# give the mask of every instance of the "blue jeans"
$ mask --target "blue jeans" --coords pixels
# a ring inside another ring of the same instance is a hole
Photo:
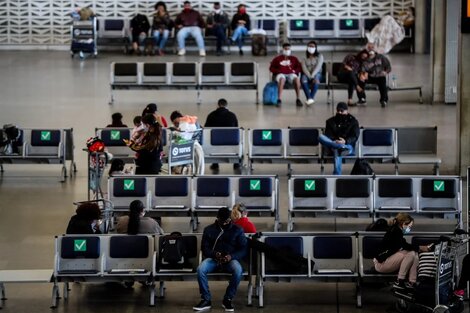
[[[245,26],[238,25],[234,32],[232,36],[232,41],[237,42],[238,47],[241,49],[243,45],[243,42],[244,36],[248,35],[248,31]]]
[[[160,50],[164,49],[165,46],[169,36],[169,30],[164,28],[163,33],[159,30],[155,30],[153,33],[153,36],[155,41],[155,45],[158,45]]]
[[[319,72],[311,79],[309,79],[306,75],[302,74],[301,81],[301,83],[302,87],[307,99],[314,99],[319,87],[319,83],[315,83],[315,80],[321,81],[321,77],[322,77],[321,73]]]
[[[177,34],[177,40],[179,49],[185,49],[185,40],[188,36],[192,36],[195,40],[200,51],[205,49],[204,42],[202,35],[202,31],[200,27],[196,26],[185,26],[180,29]]]
[[[354,147],[348,144],[339,144],[322,134],[319,137],[319,142],[324,146],[331,149],[333,151],[334,159],[334,168],[333,175],[341,175],[342,171],[342,157],[338,151],[340,149],[345,149],[349,150],[347,155],[354,155]]]
[[[197,270],[197,276],[201,298],[208,301],[211,301],[211,295],[209,290],[208,279],[208,274],[217,271],[215,270],[220,270],[223,272],[227,272],[232,274],[229,284],[224,295],[224,299],[228,299],[232,300],[236,294],[238,286],[242,278],[243,270],[240,264],[237,260],[232,260],[228,263],[224,264],[219,267],[216,261],[211,258],[207,258],[200,264]]]

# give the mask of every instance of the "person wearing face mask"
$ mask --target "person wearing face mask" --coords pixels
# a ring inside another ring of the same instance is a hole
[[[152,26],[153,36],[155,43],[155,45],[158,45],[158,54],[163,57],[164,53],[164,49],[170,33],[173,27],[173,22],[170,17],[166,7],[166,3],[160,1],[155,4],[155,12],[153,18],[153,22]]]
[[[323,60],[323,56],[319,53],[317,49],[317,45],[315,41],[311,41],[307,44],[306,57],[302,61],[302,72],[301,81],[302,87],[307,98],[306,105],[311,105],[315,103],[314,99],[318,89],[321,80]]]
[[[192,36],[195,40],[197,44],[199,51],[199,55],[202,57],[206,56],[205,46],[204,41],[202,34],[202,30],[204,27],[204,21],[202,17],[198,11],[192,9],[190,1],[185,1],[183,5],[183,11],[176,17],[175,22],[177,32],[178,52],[178,56],[184,56],[186,52],[185,47],[185,40],[188,36]]]
[[[281,105],[282,103],[281,97],[286,81],[294,86],[296,94],[296,105],[299,106],[303,106],[303,105],[299,98],[300,92],[300,74],[302,70],[301,64],[297,57],[291,55],[291,45],[288,43],[284,43],[283,46],[282,54],[275,57],[271,62],[270,67],[270,71],[273,75],[278,84],[278,105]]]
[[[149,217],[145,217],[144,204],[139,200],[135,200],[130,203],[128,216],[121,216],[118,220],[116,228],[117,233],[125,233],[130,235],[143,234],[164,234],[163,230],[160,226],[157,221]]]
[[[338,102],[336,109],[336,115],[330,118],[326,122],[325,133],[319,136],[319,141],[323,146],[327,148],[327,153],[333,154],[334,158],[334,168],[333,175],[341,175],[342,171],[342,156],[353,155],[355,154],[354,148],[358,139],[360,130],[359,129],[359,124],[356,118],[352,115],[348,113],[348,105],[343,102]]]
[[[384,55],[380,54],[373,50],[369,51],[369,58],[363,61],[364,70],[368,73],[368,77],[366,83],[371,84],[375,84],[378,86],[380,94],[380,103],[382,107],[386,107],[388,100],[387,75],[391,72],[391,64],[388,58]],[[365,93],[363,93],[364,98],[365,100]]]
[[[197,305],[193,307],[193,310],[198,311],[206,310],[211,308],[211,295],[208,283],[208,274],[218,270],[221,271],[231,273],[231,277],[223,298],[222,305],[227,312],[234,312],[232,301],[236,294],[238,286],[242,278],[243,269],[239,261],[246,255],[248,244],[243,229],[233,224],[230,218],[231,211],[227,208],[220,208],[217,214],[217,218],[215,222],[204,229],[201,244],[201,249],[204,260],[202,261],[197,270],[197,276],[201,300]]]
[[[239,4],[238,7],[237,13],[233,16],[231,24],[232,29],[233,33],[231,39],[232,42],[236,42],[239,48],[239,54],[243,56],[243,49],[242,51],[243,41],[244,37],[248,35],[248,31],[250,30],[251,24],[249,15],[246,12],[246,6],[243,4]]]
[[[228,16],[221,8],[220,2],[215,2],[213,7],[213,11],[208,14],[206,21],[206,35],[214,35],[216,38],[216,52],[217,56],[222,55],[222,45],[226,40],[226,36],[229,20]]]
[[[377,256],[373,259],[375,270],[380,273],[393,273],[398,271],[398,275],[397,280],[394,284],[394,288],[397,289],[412,291],[415,285],[417,278],[417,270],[419,261],[418,256],[418,251],[429,252],[429,246],[415,246],[408,243],[403,235],[409,234],[415,220],[408,213],[398,213],[396,217],[389,222],[389,227],[382,240]]]
[[[369,51],[365,49],[356,54],[349,54],[344,58],[338,73],[337,76],[339,82],[344,83],[348,85],[348,100],[347,102],[348,106],[354,106],[357,104],[353,102],[353,95],[355,89],[359,100],[358,104],[366,105],[365,95],[364,93],[365,85],[365,81],[367,78],[366,73],[363,68],[363,62],[368,59],[369,55]]]

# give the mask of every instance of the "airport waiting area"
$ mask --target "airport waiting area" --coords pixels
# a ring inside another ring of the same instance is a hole
[[[224,2],[76,1],[68,4],[26,0],[27,6],[8,0],[0,8],[0,192],[0,308],[1,312],[191,312],[195,311],[280,312],[469,312],[464,256],[468,253],[468,161],[463,154],[467,150],[468,96],[456,74],[469,64],[456,49],[469,44],[464,24],[453,21],[467,1],[382,1],[324,0],[271,3],[261,0],[244,3]],[[409,267],[402,278],[402,268],[383,270],[387,260],[406,252]],[[237,123],[221,125],[210,116],[220,110],[233,112]],[[332,135],[332,121],[340,128],[351,122],[352,139]],[[388,236],[398,229],[401,246],[392,252],[384,248]],[[84,207],[95,210],[80,233],[76,220]],[[216,271],[205,276],[212,293],[208,292],[200,275],[212,260]],[[247,216],[254,226],[243,233],[236,221]],[[306,77],[308,59],[320,60],[311,78]],[[216,250],[225,244],[241,250],[225,253]],[[239,286],[233,290],[234,280],[227,268],[238,275]],[[448,36],[452,30],[460,32],[458,40]],[[434,17],[438,10],[445,10],[444,19]],[[429,275],[424,262],[434,264]],[[214,29],[225,22],[222,34]],[[151,154],[150,168],[143,163]],[[444,58],[446,51],[457,56]],[[148,138],[157,138],[153,147]],[[342,77],[352,67],[350,77]]]

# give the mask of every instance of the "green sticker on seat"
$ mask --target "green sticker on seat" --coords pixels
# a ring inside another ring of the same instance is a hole
[[[49,131],[41,131],[41,141],[50,141],[51,139],[51,132]]]
[[[111,140],[120,140],[120,133],[121,135],[120,131],[116,130],[117,131],[111,131]]]
[[[346,26],[348,27],[352,27],[353,25],[353,20],[351,19],[347,19],[345,22]]]
[[[81,252],[83,252],[87,250],[86,241],[85,239],[78,239],[74,240],[74,251]]]
[[[250,190],[260,190],[261,186],[261,181],[259,180],[250,180]]]
[[[135,190],[135,184],[133,179],[127,179],[125,180],[124,181],[124,190],[131,191]]]
[[[272,140],[272,131],[264,130],[262,132],[262,140]]]
[[[441,191],[441,192],[445,191],[445,186],[444,182],[445,181],[437,180],[433,182],[433,191],[439,191],[437,192]]]
[[[304,21],[302,20],[297,20],[296,19],[295,24],[297,28],[302,28],[304,24]]]
[[[305,191],[315,191],[316,185],[315,180],[305,180],[304,183],[304,187]]]

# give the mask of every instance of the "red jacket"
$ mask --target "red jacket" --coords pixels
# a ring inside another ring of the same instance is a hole
[[[256,228],[252,222],[246,217],[241,217],[241,218],[234,222],[234,224],[240,226],[244,231],[244,233],[256,233]]]
[[[298,75],[302,70],[301,64],[296,56],[289,56],[279,55],[274,58],[271,62],[270,67],[270,72],[271,72],[275,75],[282,73],[283,74],[291,74],[293,73]]]

